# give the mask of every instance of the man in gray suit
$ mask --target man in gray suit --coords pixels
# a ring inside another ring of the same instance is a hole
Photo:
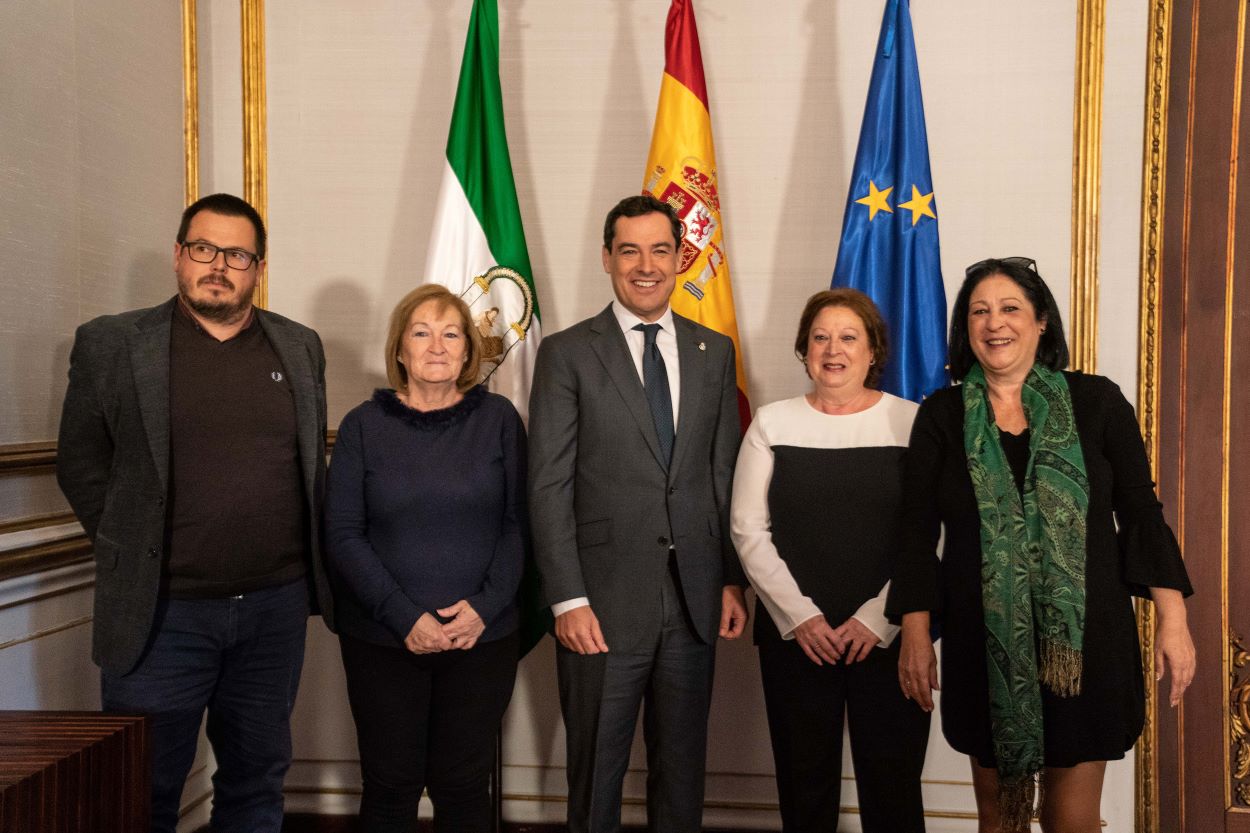
[[[544,339],[538,353],[530,404],[530,502],[535,550],[545,597],[554,613],[561,703],[567,737],[570,833],[608,833],[620,828],[622,784],[639,709],[645,703],[644,730],[648,753],[647,807],[649,829],[666,833],[692,833],[701,827],[708,716],[716,638],[736,639],[745,629],[744,579],[727,531],[731,482],[740,437],[733,344],[728,338],[671,312],[668,300],[674,288],[682,230],[670,207],[648,195],[624,198],[606,217],[602,260],[617,299],[598,315]]]
[[[237,197],[219,193],[199,200],[185,210],[172,252],[179,293],[161,306],[97,318],[77,329],[58,443],[57,480],[95,548],[96,574],[93,657],[102,670],[102,701],[107,711],[147,714],[152,748],[152,831],[175,831],[182,787],[192,764],[203,714],[218,764],[211,821],[214,831],[280,831],[282,819],[282,781],[292,759],[289,720],[302,666],[307,616],[316,605],[329,617],[332,608],[319,554],[319,519],[325,472],[324,355],[313,330],[253,306],[253,292],[265,264],[266,230],[255,208]]]

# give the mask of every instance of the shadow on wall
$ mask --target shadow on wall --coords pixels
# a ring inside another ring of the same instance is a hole
[[[356,736],[347,700],[345,680],[337,640],[318,615],[309,620],[304,666],[292,723],[295,763],[319,766],[314,775],[297,766],[287,784],[320,788],[340,777],[348,777],[350,787],[358,785]],[[311,300],[309,318],[302,322],[319,332],[326,358],[328,426],[335,429],[346,412],[370,396],[374,388],[387,386],[380,359],[385,336],[385,323],[379,328],[366,323],[378,318],[373,301],[354,279],[339,275],[325,283]]]
[[[608,103],[600,118],[601,129],[594,161],[586,170],[595,173],[582,233],[573,243],[581,252],[573,309],[597,312],[613,298],[610,283],[604,272],[601,259],[603,218],[616,202],[625,196],[641,193],[661,77],[654,67],[646,84],[640,72],[634,22],[635,13],[633,0],[622,0],[614,4],[617,19],[612,27],[615,36],[605,76],[611,86],[603,92],[602,100]],[[663,40],[663,28],[658,26],[648,36]]]
[[[177,283],[173,267],[172,245],[170,249],[147,249],[139,253],[131,260],[126,276],[125,310],[149,307],[163,302],[177,292]],[[174,234],[169,237],[172,244]]]
[[[601,258],[603,216],[623,196],[640,192],[651,129],[648,107],[653,106],[655,93],[645,94],[638,64],[632,1],[622,0],[616,4],[615,36],[605,78],[611,79],[611,91],[604,97],[612,106],[601,114],[601,129],[593,163],[574,162],[580,171],[603,172],[590,178],[593,188],[578,236],[556,235],[554,239],[565,240],[578,251],[577,274],[561,293],[550,279],[547,252],[533,245],[546,237],[538,233],[544,224],[533,220],[542,210],[528,161],[532,156],[522,116],[524,91],[516,78],[503,77],[506,114],[509,118],[509,149],[530,251],[537,293],[544,310],[544,324],[547,334],[571,325],[586,310],[598,311],[612,299],[610,284],[603,272]],[[537,760],[516,763],[562,768],[565,760],[553,638],[547,637],[520,663],[513,703],[504,722],[504,734],[525,746]],[[518,2],[506,2],[500,53],[512,64],[521,65],[524,26]],[[558,227],[577,227],[567,221],[568,206],[557,206],[550,223]],[[505,766],[509,763],[505,741]]]
[[[519,664],[513,700],[503,721],[504,745],[504,764],[537,765],[545,773],[554,769],[563,770],[566,758],[555,656],[555,637],[547,634]],[[511,760],[509,753],[518,744],[524,749],[519,760]],[[563,774],[559,784],[548,788],[554,794],[564,793]],[[509,792],[515,789],[509,785],[509,775],[505,774],[504,791]],[[531,788],[527,782],[521,793]],[[545,784],[542,778],[535,783]]]
[[[536,292],[543,315],[544,333],[555,332],[557,317],[555,311],[560,298],[550,278],[550,262],[543,233],[542,207],[532,164],[533,154],[526,118],[526,93],[520,68],[525,66],[524,31],[532,25],[524,17],[525,0],[506,0],[502,4],[500,56],[502,93],[509,152]],[[552,650],[548,645],[553,639],[545,636],[519,665],[513,701],[503,723],[504,736],[512,735],[508,727],[512,721],[526,721],[528,725],[516,734],[532,744],[529,748],[542,767],[563,761],[563,749],[554,750],[562,726]],[[613,54],[613,67],[637,84],[637,69],[619,47]],[[624,53],[633,52],[633,39],[630,33],[618,28],[618,46],[625,40]],[[571,244],[584,248],[587,253],[597,250],[595,233],[584,245],[580,239]],[[628,27],[627,2],[618,3],[618,15]],[[508,743],[504,741],[504,764],[508,763]],[[580,291],[584,284],[579,280],[574,285]],[[563,218],[556,217],[556,225],[563,225]],[[595,273],[601,268],[594,258]],[[573,309],[581,308],[574,299]]]
[[[444,167],[446,139],[458,76],[459,59],[453,56],[454,45],[463,45],[465,22],[459,9],[463,4],[450,0],[430,0],[428,35],[423,46],[424,63],[416,79],[441,79],[447,76],[446,68],[453,67],[449,84],[417,83],[412,122],[408,134],[410,138],[398,175],[400,199],[393,212],[393,224],[385,274],[381,278],[382,293],[380,302],[382,327],[392,308],[402,296],[423,281],[428,242]],[[446,113],[448,118],[440,121],[430,116],[435,113]],[[376,339],[380,351],[384,333]]]
[[[314,776],[316,786],[326,786],[346,774],[349,780],[333,786],[359,787],[358,756],[355,728],[349,708],[338,640],[325,626],[320,615],[309,618],[304,665],[291,722],[294,756],[297,762],[318,764],[321,768]],[[309,775],[301,766],[287,784],[307,788]]]
[[[514,179],[537,294],[541,311],[542,300],[555,295],[545,276],[550,274],[550,263],[545,246],[546,236],[536,233],[541,226],[538,217],[538,193],[535,181],[526,113],[526,98],[521,69],[525,64],[522,32],[530,27],[520,13],[525,0],[507,0],[500,6],[503,14],[501,22],[500,68],[505,124]],[[544,278],[540,285],[538,277],[541,273]]]
[[[844,146],[844,130],[832,91],[835,87],[835,61],[827,45],[835,42],[836,8],[823,0],[810,0],[806,14],[808,33],[806,40],[807,57],[803,73],[803,106],[792,133],[794,140],[787,156],[791,161],[782,203],[788,207],[784,220],[778,224],[772,272],[773,285],[793,288],[791,292],[771,292],[764,316],[751,336],[751,342],[779,355],[789,355],[803,305],[810,295],[830,286],[840,236],[843,204],[854,157],[837,158],[837,151]],[[810,273],[813,248],[828,253],[817,261],[827,264],[825,271]],[[768,356],[760,355],[761,367],[771,363]],[[870,65],[871,52],[865,50],[863,60]],[[747,349],[744,358],[750,364],[753,351]],[[796,376],[805,389],[807,380]],[[757,406],[767,403],[752,401]]]
[[[46,351],[47,343],[45,339],[38,337],[31,339],[30,350],[24,352],[28,355],[40,355],[48,361],[50,366],[44,380],[47,385],[47,396],[35,401],[45,402],[46,414],[42,424],[50,426],[50,433],[46,439],[55,439],[59,430],[60,414],[68,383],[69,359],[73,342],[73,335],[59,339],[50,354]]]
[[[45,396],[33,397],[28,401],[45,403],[43,418],[38,424],[47,426],[47,436],[39,439],[54,439],[59,426],[61,408],[67,387],[69,360],[73,342],[73,331],[81,324],[99,314],[114,314],[130,310],[158,305],[176,292],[170,256],[152,248],[140,252],[132,259],[125,275],[125,281],[115,296],[107,291],[97,302],[106,297],[116,297],[119,306],[97,307],[95,303],[81,303],[82,320],[66,322],[70,332],[58,339],[50,350],[48,334],[34,334],[28,341],[29,348],[22,351],[26,357],[39,357],[27,363],[19,378],[24,378],[31,389],[42,388],[47,392]],[[99,280],[107,281],[107,275]]]
[[[577,295],[588,294],[591,302],[576,307],[598,311],[612,298],[610,281],[604,273],[601,255],[604,244],[604,215],[624,196],[642,193],[642,181],[646,173],[646,157],[651,145],[651,130],[655,123],[655,105],[660,95],[661,65],[650,69],[651,79],[642,78],[637,53],[637,37],[634,32],[634,2],[625,0],[616,4],[615,38],[606,73],[611,85],[603,97],[610,107],[602,113],[597,162],[590,170],[603,171],[605,175],[595,179],[596,187],[591,194],[591,206],[586,212],[585,248],[582,272],[585,278],[577,282]],[[647,35],[664,43],[664,29],[658,25]]]
[[[370,396],[375,388],[388,386],[381,358],[390,306],[389,301],[381,315],[375,315],[373,302],[357,283],[343,276],[336,276],[322,286],[312,302],[310,319],[304,323],[316,330],[321,337],[326,358],[326,375],[329,428],[336,428],[345,413]],[[380,319],[380,326],[367,325],[362,329],[361,322],[372,322]]]

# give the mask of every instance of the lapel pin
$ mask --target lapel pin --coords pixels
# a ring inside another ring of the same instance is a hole
[[[705,343],[701,341],[698,345],[698,349],[701,351],[705,351],[706,347]]]

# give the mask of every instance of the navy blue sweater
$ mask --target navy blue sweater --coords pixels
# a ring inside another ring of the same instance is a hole
[[[378,644],[401,645],[420,615],[466,599],[487,626],[479,641],[491,641],[510,634],[519,624],[516,597],[523,566],[526,535],[525,486],[526,456],[524,427],[511,402],[478,386],[453,407],[425,413],[406,407],[391,390],[380,390],[345,416],[339,429],[328,474],[325,506],[326,544],[331,578],[335,588],[336,625],[345,634]]]

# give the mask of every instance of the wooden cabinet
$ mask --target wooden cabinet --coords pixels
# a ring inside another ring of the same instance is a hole
[[[84,712],[0,712],[0,830],[4,833],[144,833],[149,829],[150,801],[148,742],[143,718]]]

